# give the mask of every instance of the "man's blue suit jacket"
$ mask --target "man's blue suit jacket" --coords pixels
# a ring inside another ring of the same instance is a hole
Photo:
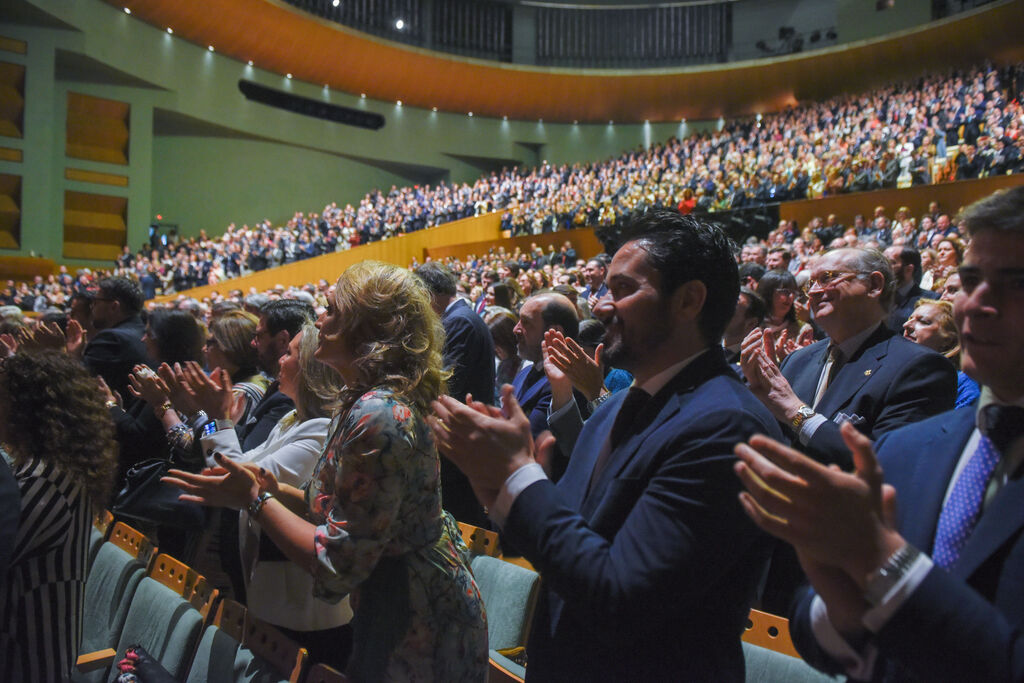
[[[1014,476],[986,506],[956,565],[949,572],[936,566],[874,639],[882,657],[873,680],[891,681],[916,679],[931,681],[1024,681],[1024,479]],[[897,489],[899,530],[909,543],[930,555],[942,504],[958,461],[975,425],[976,403],[891,432],[875,443],[885,480]],[[810,630],[809,609],[813,593],[809,590],[798,604],[790,624],[794,640],[803,657],[822,670],[838,671],[838,665],[820,650]]]
[[[479,315],[475,313],[466,301],[458,299],[443,313],[442,322],[446,336],[443,353],[445,367],[451,369],[453,373],[448,382],[448,393],[460,401],[465,401],[466,393],[471,393],[476,401],[493,404],[495,377],[495,356],[493,340],[487,326]]]
[[[840,435],[840,414],[850,417],[859,431],[874,439],[887,432],[953,408],[957,390],[956,370],[945,357],[929,349],[896,336],[882,324],[852,357],[840,367],[815,410],[829,419],[814,432],[806,447],[798,444],[799,448],[821,462],[838,464],[846,470],[852,467],[851,456]],[[790,354],[779,367],[799,398],[808,404],[812,404],[828,351],[828,340],[822,340]]]
[[[542,575],[543,591],[529,641],[527,677],[531,680],[571,681],[744,680],[744,667],[740,638],[755,591],[770,552],[770,540],[749,521],[738,502],[739,481],[733,471],[735,444],[758,432],[779,438],[779,425],[729,368],[719,346],[696,358],[651,399],[591,485],[596,462],[626,393],[621,391],[604,403],[587,422],[573,451],[567,471],[557,485],[545,479],[528,486],[515,500],[503,532]]]
[[[535,437],[548,428],[547,417],[552,398],[551,384],[539,363],[524,368],[517,374],[513,381],[516,399],[530,421],[532,435]]]

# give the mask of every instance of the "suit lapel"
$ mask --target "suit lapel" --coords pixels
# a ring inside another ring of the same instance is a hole
[[[569,465],[557,485],[566,495],[566,502],[572,509],[581,510],[590,482],[593,470],[602,448],[607,440],[615,418],[625,397],[626,391],[620,391],[606,402],[588,419],[571,455]]]
[[[815,396],[818,382],[826,359],[828,345],[827,341],[818,341],[814,346],[809,348],[806,360],[794,359],[800,361],[794,370],[791,383],[794,393],[808,404],[812,402]],[[786,363],[786,371],[790,363]]]
[[[678,412],[682,403],[682,396],[715,375],[730,371],[725,363],[722,347],[714,347],[692,361],[660,390],[637,416],[636,421],[638,428],[623,441],[608,457],[608,461],[586,494],[580,513],[586,518],[601,500],[609,485],[635,457],[647,439]],[[604,432],[605,438],[614,420],[613,416]],[[603,440],[596,445],[598,449],[605,444]]]
[[[851,399],[880,367],[888,352],[889,344],[883,342],[893,334],[883,326],[865,342],[858,356],[852,358],[842,366],[829,386],[816,409],[818,413],[831,417]]]
[[[898,491],[898,498],[907,501],[907,512],[900,530],[910,543],[926,552],[931,552],[945,494],[964,447],[973,430],[974,420],[974,410],[965,410],[962,415],[957,415],[939,428],[932,438],[924,440],[918,453],[905,455],[915,458],[915,468],[907,491]]]

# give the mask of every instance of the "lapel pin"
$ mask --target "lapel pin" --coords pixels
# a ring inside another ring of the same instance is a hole
[[[864,371],[864,375],[866,376],[870,376],[872,374],[872,370],[870,369],[868,369]]]

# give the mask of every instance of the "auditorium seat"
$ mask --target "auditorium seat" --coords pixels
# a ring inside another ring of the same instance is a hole
[[[497,557],[500,549],[499,542],[499,537],[496,532],[487,530],[480,527],[458,522],[458,525],[464,541],[469,548],[472,558],[481,555],[487,555],[493,557]]]
[[[185,683],[204,683],[211,681],[230,683],[269,683],[282,682],[297,683],[301,679],[307,660],[306,650],[273,628],[250,615],[244,606],[232,600],[223,599],[218,602],[213,621],[205,628]]]
[[[96,515],[93,521],[93,525],[91,530],[90,543],[88,562],[91,567],[102,545],[106,540],[111,526],[113,522],[113,515],[108,510],[104,510],[101,514]]]
[[[79,653],[89,653],[107,649],[116,646],[136,590],[156,549],[145,535],[119,521],[110,531],[110,539],[99,547],[87,578],[84,597],[82,639]],[[103,681],[106,677],[105,670],[76,674],[75,681]]]
[[[116,677],[116,668],[111,665],[123,658],[127,647],[140,645],[148,652],[178,681],[184,678],[200,635],[201,628],[218,593],[210,587],[205,579],[171,556],[161,553],[152,563],[146,577],[142,579],[132,598],[115,650],[106,650],[101,658],[95,652],[82,652],[79,657],[79,670],[104,664],[108,681]]]
[[[473,558],[471,566],[487,612],[487,623],[490,649],[504,651],[525,646],[528,637],[530,624],[539,594],[540,577],[537,573],[502,560],[484,554]]]
[[[814,669],[804,662],[796,651],[789,634],[788,620],[782,617],[752,609],[748,618],[748,627],[743,635],[743,650],[745,662],[747,683],[773,683],[777,681],[785,681],[789,683],[815,683],[838,680]]]

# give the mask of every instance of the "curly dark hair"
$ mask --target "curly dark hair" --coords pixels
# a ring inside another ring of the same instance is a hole
[[[0,400],[7,404],[6,444],[12,458],[18,463],[34,458],[47,462],[53,462],[84,485],[94,510],[99,513],[109,502],[118,460],[118,446],[114,436],[114,426],[95,378],[80,364],[63,353],[45,351],[41,352],[19,352],[0,363]]]

